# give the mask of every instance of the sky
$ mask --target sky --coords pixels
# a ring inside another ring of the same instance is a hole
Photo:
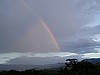
[[[91,58],[100,58],[100,20],[99,22],[100,16],[100,0],[0,0],[0,64],[30,64],[37,65],[52,64],[56,63],[63,62],[68,58],[76,58],[80,60],[82,59]]]

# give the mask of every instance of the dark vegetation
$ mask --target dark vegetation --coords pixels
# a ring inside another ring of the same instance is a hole
[[[77,59],[67,59],[65,64],[67,65],[63,68],[53,70],[55,69],[51,69],[39,70],[31,69],[23,71],[9,70],[11,71],[2,71],[1,70],[0,75],[100,75],[100,64],[93,64],[84,60],[83,60],[80,62],[79,63]]]

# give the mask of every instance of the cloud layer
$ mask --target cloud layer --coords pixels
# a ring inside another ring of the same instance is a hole
[[[0,56],[0,61],[1,59],[0,64],[32,64],[36,65],[40,64],[38,65],[48,64],[53,63],[51,64],[59,62],[64,62],[66,57],[74,56],[78,54],[66,52],[49,52],[47,53],[1,53]]]
[[[22,1],[18,0],[8,0],[10,1],[4,0],[6,1],[2,0],[0,2],[0,57],[1,55],[0,59],[2,60],[0,63],[19,63],[16,61],[21,61],[23,58],[23,61],[30,60],[34,60],[31,62],[26,62],[30,64],[34,61],[34,62],[42,60],[47,60],[49,57],[50,59],[49,63],[51,60],[56,61],[53,59],[56,59],[60,61],[60,57],[62,61],[66,58],[71,58],[75,57],[80,59],[81,58],[89,58],[98,57],[99,59],[100,43],[100,20],[99,22],[100,16],[100,1],[98,0],[67,0],[63,1],[59,0],[48,0],[50,1],[44,0],[24,0]],[[42,25],[38,18],[36,16],[38,15],[39,19],[40,18],[46,23],[52,32],[56,39],[61,49],[60,51],[57,50],[54,43],[51,39],[48,33]],[[31,51],[34,55],[34,53],[38,53],[35,56],[31,54],[30,55]],[[28,9],[26,6],[27,6],[33,10]],[[62,53],[57,53],[57,52],[61,52]],[[24,1],[24,2],[25,4],[23,4],[23,1]],[[70,54],[71,52],[72,54],[71,56]],[[25,54],[25,58],[23,57]],[[77,55],[72,55],[74,54],[76,54]],[[44,57],[41,59],[39,58]],[[33,57],[28,57],[31,56]],[[66,53],[67,51],[67,55]],[[96,55],[97,53],[97,57]],[[50,56],[51,54],[51,58]]]

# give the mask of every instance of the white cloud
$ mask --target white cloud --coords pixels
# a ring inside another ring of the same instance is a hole
[[[30,56],[33,57],[65,57],[74,55],[78,55],[77,54],[68,52],[50,52],[46,53],[38,53]]]
[[[100,52],[98,53],[89,53],[83,54],[82,58],[100,58]]]
[[[93,39],[93,41],[100,42],[100,34],[97,34],[92,37]]]
[[[100,25],[100,20],[99,22],[100,17],[96,18],[94,18],[91,22],[84,26],[86,29],[86,27],[89,28],[95,27]],[[99,16],[100,16],[100,15],[99,14]]]
[[[67,52],[49,52],[47,53],[1,53],[0,56],[0,64],[6,64],[6,62],[11,60],[12,59],[23,57],[27,57],[32,58],[32,57],[41,58],[45,58],[58,57],[62,57],[60,58],[71,56],[76,55],[78,54]]]
[[[21,56],[23,54],[19,53],[1,53],[0,56],[0,64],[4,64],[8,61],[12,59],[14,59]]]

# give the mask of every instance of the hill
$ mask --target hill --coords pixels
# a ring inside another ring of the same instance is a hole
[[[63,67],[65,67],[65,64],[63,63],[56,63],[58,64],[54,64],[40,65],[20,65],[22,64],[18,65],[10,64],[9,65],[5,64],[0,64],[0,70],[8,70],[6,71],[11,70],[16,70],[21,71],[29,69],[33,69],[33,68],[37,70],[50,69],[57,69]]]

